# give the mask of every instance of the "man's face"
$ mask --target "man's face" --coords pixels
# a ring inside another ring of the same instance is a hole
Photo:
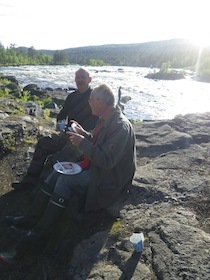
[[[89,84],[91,81],[91,77],[86,72],[81,70],[82,71],[77,71],[75,77],[75,81],[78,89],[80,93],[82,93],[86,91],[89,86]]]
[[[89,100],[89,104],[91,108],[92,114],[98,116],[100,116],[104,109],[104,107],[103,103],[94,96],[93,95],[91,92]]]

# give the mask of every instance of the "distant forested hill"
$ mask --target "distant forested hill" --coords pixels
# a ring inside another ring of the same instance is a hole
[[[24,47],[19,47],[17,48],[13,45],[6,49],[0,42],[0,66],[23,65],[64,65],[73,64],[97,66],[109,65],[118,66],[130,66],[162,68],[167,69],[173,68],[188,69],[196,72],[196,76],[204,81],[210,81],[210,46],[205,48],[200,52],[199,47],[194,45],[187,40],[179,39],[175,39],[171,40],[159,41],[135,44],[116,44],[71,48],[60,50],[37,50],[33,47],[28,48]]]
[[[73,48],[65,49],[58,52],[64,52],[67,56],[69,63],[74,64],[85,64],[89,65],[91,61],[93,62],[94,60],[99,62],[99,65],[101,60],[104,64],[120,66],[133,66],[148,67],[151,65],[160,68],[162,64],[166,62],[170,62],[171,67],[178,68],[183,68],[193,66],[195,67],[199,51],[199,48],[186,40],[178,39],[173,40],[159,41],[135,44],[116,44],[96,46],[92,46]],[[56,51],[43,50],[39,50],[39,51],[47,54],[52,55]],[[210,47],[205,50],[205,55],[210,56]]]

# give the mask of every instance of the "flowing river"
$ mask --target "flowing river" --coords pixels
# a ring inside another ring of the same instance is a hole
[[[210,83],[199,82],[192,79],[192,76],[187,75],[185,79],[172,81],[162,80],[153,80],[145,78],[148,73],[154,70],[148,68],[134,67],[101,66],[103,67],[86,67],[90,72],[93,78],[91,85],[94,86],[101,83],[106,83],[113,89],[117,99],[118,93],[118,89],[121,85],[122,96],[132,98],[125,105],[125,114],[129,119],[140,120],[151,120],[170,119],[179,114],[196,113],[200,113],[210,111]],[[74,78],[75,71],[81,66],[75,65],[67,66],[32,66],[10,67],[0,67],[0,73],[7,75],[11,75],[15,76],[22,86],[32,83],[36,84],[42,88],[50,87],[55,89],[60,88],[65,89],[69,87],[75,87]]]

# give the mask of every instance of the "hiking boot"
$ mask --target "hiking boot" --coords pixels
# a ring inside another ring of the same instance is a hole
[[[25,215],[21,216],[5,216],[5,223],[9,226],[14,226],[18,228],[26,229],[28,228],[32,228],[40,218],[44,212],[46,208],[51,197],[51,192],[52,194],[53,189],[49,184],[43,183],[33,199],[33,200],[26,212]]]

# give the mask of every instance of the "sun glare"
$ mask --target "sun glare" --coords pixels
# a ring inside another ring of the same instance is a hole
[[[198,47],[202,48],[210,46],[210,37],[206,34],[198,34],[196,37],[195,35],[190,38],[189,37],[190,42],[194,44],[195,45],[200,46]]]
[[[178,28],[183,38],[185,38],[195,45],[196,45],[201,48],[205,47],[210,46],[209,25],[210,25],[209,8],[208,9],[209,1],[207,0],[199,0],[187,1],[182,1],[183,6],[182,10],[178,11],[177,9],[177,14],[179,11],[179,18],[177,22]]]
[[[203,14],[205,20],[202,20],[201,16],[200,14],[200,18],[197,14],[197,17],[195,21],[190,24],[186,31],[187,36],[190,41],[194,44],[202,48],[205,47],[210,46],[210,40],[208,27],[210,23],[210,22],[208,19],[207,20]]]

